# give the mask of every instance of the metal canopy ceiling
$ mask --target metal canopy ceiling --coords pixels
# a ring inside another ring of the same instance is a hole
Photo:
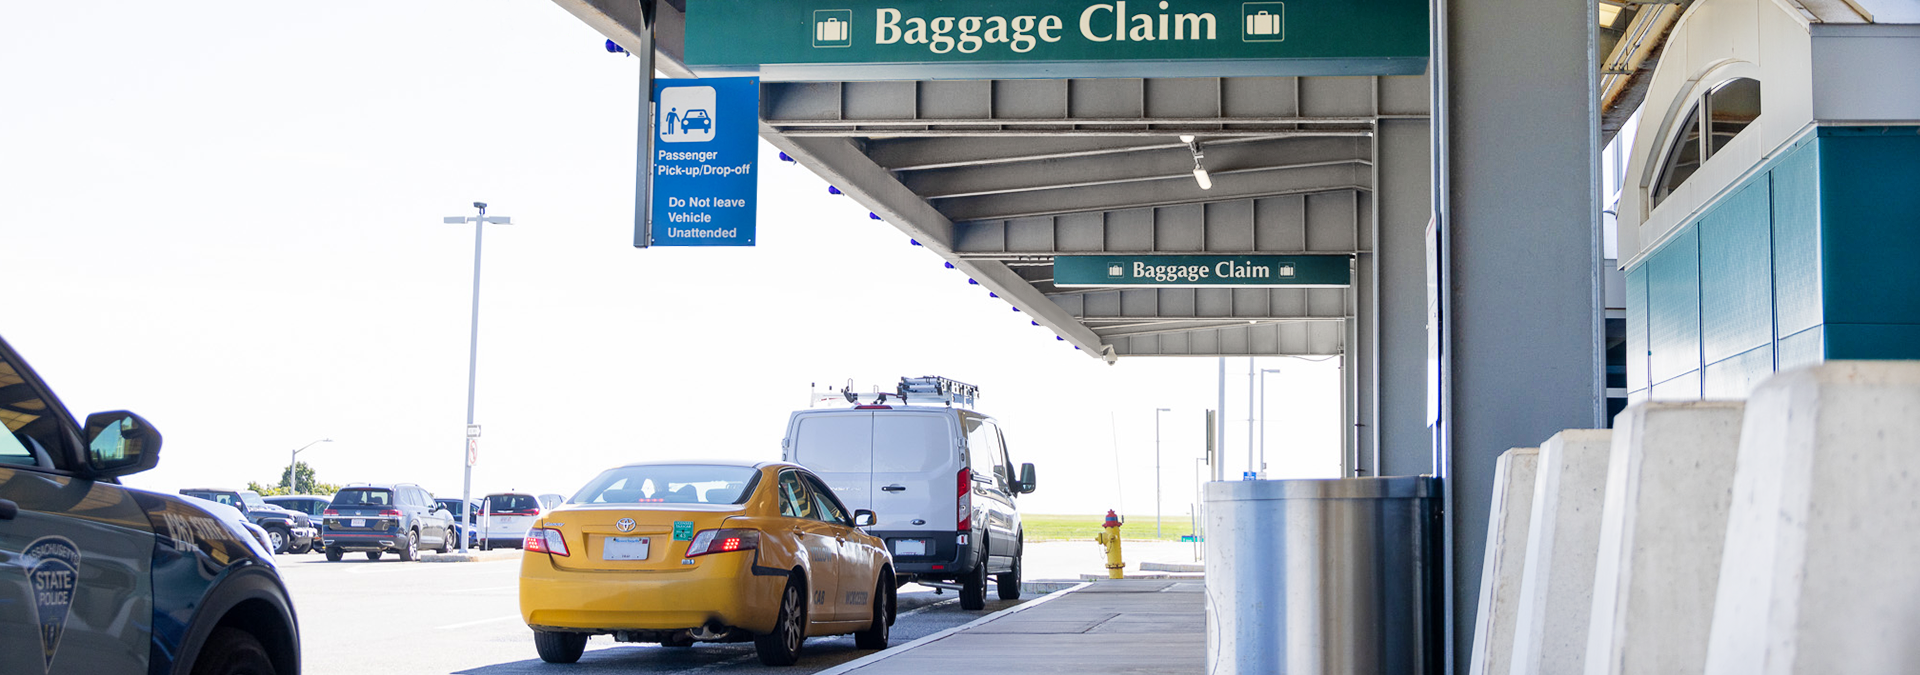
[[[1233,78],[1030,80],[937,80],[870,82],[765,82],[762,86],[762,137],[1083,351],[1110,361],[1125,355],[1317,355],[1346,353],[1366,301],[1355,289],[1181,288],[1058,288],[1051,282],[1056,254],[1343,254],[1361,257],[1371,253],[1377,126],[1386,119],[1425,120],[1429,95],[1425,77],[1237,77]],[[639,12],[629,0],[554,0],[623,46],[638,46]],[[661,72],[691,77],[680,56],[684,12],[662,2],[655,32]],[[1180,135],[1197,136],[1214,186],[1202,191],[1193,176],[1195,159]]]

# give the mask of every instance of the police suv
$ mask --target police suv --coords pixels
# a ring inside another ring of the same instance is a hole
[[[297,675],[301,666],[295,611],[274,565],[266,533],[232,509],[208,501],[123,487],[117,479],[157,466],[162,435],[140,416],[124,411],[94,413],[81,426],[4,340],[0,340],[0,485],[0,674],[50,674]]]
[[[963,610],[984,609],[991,576],[1000,599],[1018,599],[1021,590],[1023,535],[1016,497],[1035,490],[1034,464],[1022,464],[1016,476],[998,421],[970,409],[979,393],[977,387],[940,377],[904,377],[895,392],[855,393],[849,387],[824,398],[845,400],[851,407],[806,409],[791,413],[782,458],[809,468],[826,481],[849,509],[875,511],[878,520],[866,532],[887,541],[899,580],[958,590]]]

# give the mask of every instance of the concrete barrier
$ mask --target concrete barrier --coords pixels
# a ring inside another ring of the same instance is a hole
[[[1533,675],[1541,673],[1562,674],[1579,672],[1584,668],[1601,516],[1612,432],[1608,430],[1567,430],[1553,436],[1541,446],[1513,641],[1511,673]]]
[[[1616,418],[1604,498],[1585,665],[1585,675],[1622,675],[1648,673],[1700,673],[1704,664],[1723,547],[1744,406],[1739,402],[1691,402],[1683,403],[1644,403],[1631,407]]]
[[[1831,362],[1783,372],[1762,383],[1748,399],[1704,672],[1713,675],[1812,673],[1889,674],[1914,672],[1920,661],[1920,529],[1920,361]]]
[[[1497,463],[1479,596],[1469,675],[1509,675],[1512,655],[1513,635],[1523,571],[1539,453],[1539,448],[1514,448],[1502,454]]]

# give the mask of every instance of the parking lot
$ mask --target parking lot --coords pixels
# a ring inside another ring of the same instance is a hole
[[[341,675],[383,672],[429,675],[441,673],[467,674],[645,672],[670,673],[814,673],[873,653],[855,648],[852,635],[809,639],[797,667],[767,668],[758,663],[752,642],[725,644],[702,643],[690,648],[665,648],[650,644],[621,644],[605,636],[593,638],[579,664],[563,666],[542,663],[536,654],[531,634],[518,615],[517,584],[518,558],[476,563],[400,563],[389,557],[375,563],[357,555],[335,564],[312,555],[281,555],[277,561],[299,614],[304,660],[303,672],[309,675]],[[1024,602],[990,599],[986,612],[962,612],[952,591],[936,596],[931,589],[909,584],[899,595],[900,616],[893,628],[892,644],[896,646]]]

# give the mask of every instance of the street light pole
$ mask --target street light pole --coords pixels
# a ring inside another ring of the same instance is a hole
[[[463,224],[471,221],[475,227],[474,266],[470,338],[469,374],[466,421],[470,429],[474,424],[475,398],[476,389],[478,325],[483,224],[512,224],[509,216],[486,216],[487,203],[474,201],[473,205],[478,211],[478,215],[471,217],[454,216],[442,218],[445,224]],[[471,483],[472,463],[466,460],[466,447],[462,452],[464,470],[462,500],[463,507],[471,502]],[[459,551],[463,553],[468,551],[466,537],[460,537]]]
[[[297,455],[306,449],[316,444],[326,442],[331,442],[331,438],[323,438],[304,445],[297,449],[292,450],[290,457],[290,461],[288,475],[289,490],[290,494],[298,492],[297,487]]]
[[[1157,408],[1155,416],[1156,477],[1156,539],[1161,538],[1161,465],[1160,414],[1171,410],[1167,408]]]
[[[1267,374],[1282,372],[1277,369],[1260,369],[1260,389],[1259,393],[1260,405],[1260,429],[1258,477],[1266,480],[1265,443],[1265,433],[1266,429],[1265,414],[1265,378]]]

